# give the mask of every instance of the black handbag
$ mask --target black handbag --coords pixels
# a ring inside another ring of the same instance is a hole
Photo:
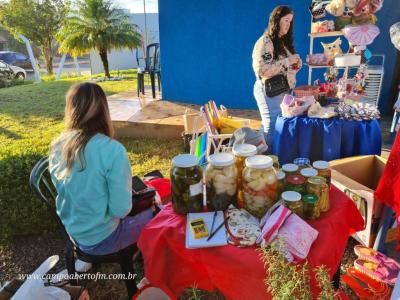
[[[287,78],[285,75],[280,74],[273,77],[265,80],[264,84],[265,90],[265,94],[269,97],[274,97],[290,90],[290,89]]]

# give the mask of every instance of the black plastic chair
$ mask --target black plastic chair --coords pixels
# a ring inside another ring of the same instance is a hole
[[[57,195],[54,187],[51,181],[48,169],[48,157],[44,157],[38,161],[32,170],[29,182],[30,186],[39,198],[46,203],[61,229],[66,242],[66,261],[68,273],[70,275],[76,274],[75,265],[75,257],[86,262],[95,264],[110,263],[116,263],[120,264],[122,271],[125,276],[125,282],[129,298],[129,299],[138,291],[134,277],[135,272],[133,266],[134,256],[138,251],[136,244],[131,245],[115,253],[104,255],[92,255],[85,253],[77,247],[75,242],[70,235],[66,232],[65,228],[56,212],[55,203],[56,195]],[[70,279],[70,285],[78,285],[78,281],[75,279]]]
[[[159,43],[153,43],[146,46],[145,64],[145,68],[140,68],[140,57],[139,59],[138,48],[136,51],[136,60],[138,65],[137,82],[137,91],[139,97],[140,93],[145,94],[144,83],[144,76],[146,73],[149,74],[151,82],[152,94],[153,98],[155,98],[155,80],[157,75],[158,85],[158,90],[161,91],[161,81],[160,58],[160,50]]]

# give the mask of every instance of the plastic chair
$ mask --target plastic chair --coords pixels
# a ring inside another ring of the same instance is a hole
[[[76,274],[75,265],[75,258],[79,259],[86,262],[95,264],[110,263],[116,263],[120,264],[123,273],[125,277],[125,282],[129,298],[129,299],[138,291],[134,277],[135,272],[133,266],[134,256],[138,251],[136,244],[131,245],[117,252],[106,255],[91,255],[84,252],[78,248],[76,243],[66,231],[65,228],[56,212],[55,205],[56,194],[55,189],[51,181],[48,169],[48,157],[42,157],[36,164],[32,170],[29,182],[30,186],[35,193],[50,209],[52,214],[55,218],[61,229],[66,242],[66,261],[68,273],[70,275]],[[70,279],[70,285],[78,285],[78,281],[75,279]]]
[[[151,82],[152,94],[153,98],[155,98],[155,81],[156,75],[158,82],[158,90],[161,90],[160,57],[160,50],[159,43],[151,43],[146,48],[145,63],[145,67],[138,67],[137,79],[138,95],[139,97],[140,93],[145,94],[144,83],[144,76],[146,73],[149,74]],[[136,54],[136,58],[138,66],[140,66],[140,59],[138,55],[138,48]]]

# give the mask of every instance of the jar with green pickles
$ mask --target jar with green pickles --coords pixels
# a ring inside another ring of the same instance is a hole
[[[330,207],[329,190],[329,188],[324,177],[318,176],[313,176],[315,177],[310,177],[307,181],[307,194],[309,194],[317,196],[319,200],[318,202],[319,204],[320,212],[325,212],[329,211]]]
[[[208,159],[208,164],[205,172],[205,176],[207,192],[207,206],[210,211],[221,210],[226,210],[230,204],[237,205],[237,178],[238,174],[235,162],[235,157],[229,153],[215,153],[217,154],[210,155]]]
[[[301,170],[300,173],[306,180],[307,182],[307,179],[314,176],[318,176],[318,171],[313,168],[305,168]]]
[[[305,168],[307,168],[311,166],[310,160],[307,158],[298,158],[294,159],[293,163],[297,165],[299,168],[299,172],[298,170],[299,174],[301,170]]]
[[[305,195],[302,197],[303,203],[303,210],[304,218],[310,220],[318,219],[320,216],[320,212],[319,205],[318,201],[319,201],[318,197],[314,195]]]
[[[293,175],[297,174],[299,168],[298,167],[296,164],[292,164],[288,163],[290,164],[284,164],[282,167],[282,171],[287,175],[285,176]]]
[[[330,186],[331,182],[331,172],[329,162],[325,161],[316,161],[313,163],[313,167],[318,171],[318,176],[321,176],[325,178],[327,182],[328,186]]]
[[[296,214],[300,217],[303,218],[303,206],[302,197],[300,193],[292,191],[286,191],[281,194],[281,199],[286,207]]]
[[[294,191],[299,193],[302,194],[302,195],[306,193],[305,180],[305,179],[303,176],[299,175],[288,175],[286,178],[286,182],[285,191]]]
[[[201,212],[203,205],[203,176],[197,160],[196,156],[188,154],[180,154],[182,155],[175,156],[172,161],[172,166],[170,174],[172,194],[172,203],[174,211],[178,214],[184,215],[190,212]]]

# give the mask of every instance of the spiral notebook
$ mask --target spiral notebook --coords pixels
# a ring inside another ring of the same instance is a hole
[[[224,225],[209,241],[207,241],[207,237],[199,239],[195,239],[192,234],[189,223],[193,220],[199,218],[203,218],[207,228],[210,235],[211,232],[212,223],[214,212],[207,212],[205,213],[191,213],[187,214],[186,235],[186,240],[185,244],[187,249],[193,249],[200,248],[213,247],[227,245],[227,235],[226,230]],[[215,219],[214,230],[221,224],[224,222],[224,216],[223,211],[219,211]]]

